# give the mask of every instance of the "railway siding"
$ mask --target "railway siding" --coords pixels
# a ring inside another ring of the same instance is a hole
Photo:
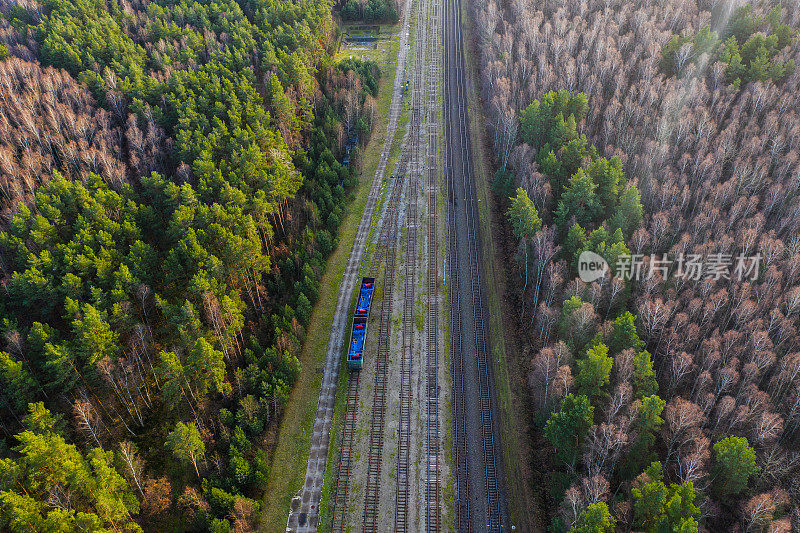
[[[409,122],[383,211],[372,206],[376,229],[364,238],[366,251],[373,251],[368,263],[371,276],[376,277],[375,312],[368,331],[363,370],[351,374],[344,405],[340,451],[331,488],[331,531],[441,531],[443,520],[443,480],[451,471],[442,458],[443,443],[440,420],[443,415],[442,391],[441,330],[439,295],[443,282],[440,269],[440,226],[438,221],[441,120],[440,102],[442,75],[442,4],[437,0],[415,0],[413,36],[413,51],[409,49],[407,99],[397,105],[398,110],[407,104]],[[405,249],[398,256],[398,243]],[[398,78],[403,83],[398,60]]]
[[[316,532],[319,520],[319,510],[330,441],[330,432],[334,411],[337,385],[342,358],[342,351],[349,315],[350,303],[363,253],[371,227],[373,214],[381,194],[383,179],[401,112],[403,99],[404,71],[408,49],[411,0],[406,0],[401,31],[396,72],[387,129],[387,134],[350,255],[343,275],[333,321],[331,334],[326,350],[325,366],[311,438],[307,469],[304,482],[292,502],[287,521],[286,529],[295,533]],[[380,227],[385,212],[377,220]]]

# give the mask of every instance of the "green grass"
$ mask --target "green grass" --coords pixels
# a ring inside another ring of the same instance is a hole
[[[409,114],[410,108],[408,95],[410,94],[408,90],[403,97],[403,103],[397,127],[389,153],[386,166],[386,170],[390,175],[394,174],[394,170],[400,156],[403,145],[403,140],[409,124]]]
[[[473,32],[473,24],[465,4],[462,3],[463,36],[465,40],[465,52],[467,83],[468,110],[477,195],[479,200],[478,208],[481,242],[483,253],[481,258],[488,290],[488,331],[501,333],[490,336],[496,394],[500,416],[500,425],[509,513],[512,524],[520,531],[535,531],[535,521],[540,512],[531,496],[530,483],[521,467],[524,461],[529,461],[528,453],[529,447],[519,440],[526,438],[527,433],[519,415],[515,411],[515,405],[509,369],[516,368],[516,361],[511,361],[508,356],[513,350],[507,350],[500,298],[504,269],[498,262],[500,258],[496,250],[491,208],[490,181],[492,175],[489,158],[486,149],[485,129],[481,126],[486,123],[476,81],[476,61],[469,37]]]
[[[355,198],[349,207],[340,227],[339,244],[329,259],[320,284],[320,296],[314,309],[301,355],[303,370],[291,393],[280,424],[277,443],[272,459],[271,471],[265,492],[259,531],[268,532],[284,532],[292,498],[303,484],[318,398],[320,390],[327,346],[340,285],[380,155],[387,131],[386,120],[379,120],[375,127],[372,137],[364,152],[359,182],[354,192]],[[378,98],[378,117],[387,117],[391,100],[398,46],[394,39],[382,52],[384,57],[374,58],[379,61],[383,73]],[[340,376],[337,398],[341,389],[342,379],[347,379]]]
[[[352,57],[375,61],[381,63],[385,63],[388,58],[394,58],[393,65],[396,65],[396,61],[399,39],[392,38],[398,35],[400,25],[380,25],[378,34],[379,40],[377,40],[374,47],[356,50],[352,49],[342,49],[333,57],[337,61]],[[351,26],[362,26],[360,24]],[[391,71],[394,72],[394,66]],[[345,34],[343,30],[342,36]]]
[[[331,438],[320,504],[320,517],[318,527],[318,531],[327,531],[331,528],[329,522],[332,513],[335,481],[338,470],[338,451],[341,445],[341,433],[338,429],[343,419],[346,404],[347,392],[350,376],[350,371],[341,371],[339,377],[333,418],[331,425]]]

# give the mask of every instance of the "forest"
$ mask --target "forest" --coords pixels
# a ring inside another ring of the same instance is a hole
[[[397,3],[393,0],[348,0],[344,4],[340,12],[343,21],[348,22],[381,23],[397,23],[399,19],[399,15]]]
[[[515,330],[524,345],[533,475],[542,480],[541,526],[555,532],[680,531],[786,532],[800,530],[800,230],[800,76],[795,67],[800,57],[798,3],[771,1],[674,0],[633,2],[619,0],[541,1],[470,0],[470,12],[475,21],[481,91],[495,171],[494,188],[497,208],[504,213],[509,285],[510,308],[516,310]],[[581,253],[596,252],[608,267],[595,280],[581,280]]]
[[[337,231],[357,180],[361,152],[373,128],[380,71],[374,62],[334,60],[337,27],[329,0],[272,1],[0,0],[0,262],[3,294],[0,303],[0,531],[161,531],[165,530],[252,531],[257,525],[260,500],[270,472],[270,451],[285,402],[301,368],[298,357],[328,255],[337,245]]]

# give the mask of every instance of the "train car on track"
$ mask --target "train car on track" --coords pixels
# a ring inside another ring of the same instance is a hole
[[[363,355],[366,337],[367,321],[367,317],[356,317],[353,321],[351,336],[351,340],[348,352],[347,361],[348,368],[351,370],[360,370],[363,365]]]
[[[375,278],[369,277],[363,277],[360,291],[354,314],[357,317],[365,317],[369,315],[370,308],[374,291]]]
[[[375,287],[375,278],[369,277],[363,277],[355,309],[351,332],[351,338],[347,358],[347,365],[349,370],[360,370],[363,365],[363,355],[366,337],[367,324]]]

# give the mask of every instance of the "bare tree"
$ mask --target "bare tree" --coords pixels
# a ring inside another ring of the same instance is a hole
[[[76,427],[87,439],[95,442],[97,446],[103,448],[100,439],[104,432],[102,420],[99,414],[88,399],[83,398],[75,401],[73,405],[73,413]]]
[[[127,441],[121,441],[119,444],[120,452],[120,456],[125,467],[128,478],[135,485],[141,496],[144,496],[143,481],[144,464],[138,455],[133,445]]]

